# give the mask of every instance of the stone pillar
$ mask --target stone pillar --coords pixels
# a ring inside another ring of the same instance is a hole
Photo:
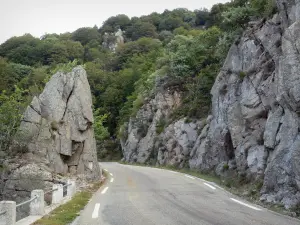
[[[68,180],[67,183],[68,184],[67,189],[67,196],[72,197],[73,197],[73,196],[76,192],[76,184],[75,180]]]
[[[1,201],[0,204],[0,225],[15,225],[16,223],[16,202],[12,201]],[[3,213],[4,212],[6,213]]]
[[[103,178],[103,170],[101,166],[100,167],[100,180],[104,179]]]
[[[63,185],[61,184],[55,184],[53,185],[53,189],[54,191],[52,193],[52,204],[58,204],[62,202],[63,196]]]
[[[44,191],[42,190],[33,190],[31,193],[31,198],[35,198],[30,204],[30,215],[35,216],[40,215],[44,215],[45,211],[44,195]]]

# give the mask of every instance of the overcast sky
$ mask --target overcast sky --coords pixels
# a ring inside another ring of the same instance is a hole
[[[162,12],[166,9],[171,10],[180,7],[187,8],[191,10],[198,9],[204,7],[210,9],[213,4],[221,2],[226,2],[229,0],[149,0],[145,1],[139,0],[105,0],[103,3],[103,0],[0,0],[0,8],[2,9],[0,15],[0,44],[12,36],[19,36],[25,33],[30,33],[35,36],[39,37],[46,33],[63,33],[69,31],[71,32],[81,27],[92,26],[97,25],[99,28],[105,20],[111,16],[119,14],[125,14],[130,17],[150,14],[152,12]]]

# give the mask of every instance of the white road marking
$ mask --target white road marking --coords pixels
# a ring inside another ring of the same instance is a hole
[[[170,173],[174,173],[177,174],[178,172],[173,171],[169,171]]]
[[[261,211],[262,209],[255,207],[240,201],[233,198],[230,198],[231,200],[235,202],[250,208],[258,211]]]
[[[95,219],[93,218],[98,218],[99,215],[100,203],[96,203],[92,214],[92,218]]]
[[[110,182],[112,183],[114,180],[114,178],[111,178]]]
[[[106,187],[102,190],[101,194],[105,194],[108,189],[108,187]]]
[[[106,170],[105,168],[104,171],[108,172],[107,168]]]
[[[187,177],[191,179],[196,179],[193,177],[188,175],[184,175]]]
[[[111,176],[114,176],[112,175],[114,174],[110,173]]]
[[[209,187],[214,190],[217,189],[215,187],[207,183],[205,183],[203,184]]]

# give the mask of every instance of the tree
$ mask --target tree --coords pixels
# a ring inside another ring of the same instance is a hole
[[[23,95],[25,91],[15,86],[15,89],[13,94],[9,95],[4,91],[0,94],[0,119],[1,123],[0,130],[0,151],[2,151],[7,152],[14,138],[14,136],[17,131],[19,127],[20,121],[21,123],[22,113],[23,113],[25,108],[24,103],[24,99]]]
[[[163,18],[160,23],[159,25],[159,29],[160,31],[165,30],[173,31],[176,28],[180,27],[183,23],[182,19],[178,17],[176,17],[168,16],[167,18]]]
[[[101,34],[103,35],[105,32],[112,33],[116,32],[119,28],[124,31],[131,23],[131,22],[128,16],[127,16],[123,14],[119,14],[121,15],[114,16],[109,18],[105,21],[100,29]]]
[[[206,25],[206,24],[209,19],[209,12],[208,10],[204,8],[205,9],[195,10],[196,17],[195,21],[195,25],[197,26],[202,26]]]
[[[139,38],[146,37],[153,38],[157,38],[156,27],[152,24],[148,22],[139,22],[135,23],[130,27],[126,30],[126,35],[129,39],[130,37],[132,41],[138,40]]]
[[[14,85],[16,84],[24,78],[32,73],[33,69],[31,67],[19,64],[12,63],[8,63],[7,61],[2,58],[0,58],[0,93],[5,90],[9,93],[11,93],[14,89]]]
[[[94,113],[94,122],[93,126],[95,135],[95,138],[97,142],[102,141],[109,137],[109,133],[107,129],[103,124],[107,118],[107,114],[101,115],[99,114],[99,110],[95,110]]]
[[[99,41],[100,43],[100,35],[97,29],[95,28],[88,27],[84,27],[76,30],[72,35],[72,40],[77,41],[79,41],[83,46],[89,43],[90,41],[95,40]]]
[[[246,23],[250,21],[250,17],[255,14],[253,8],[247,6],[243,7],[238,6],[240,7],[235,7],[229,8],[227,12],[222,13],[223,20],[223,24],[229,29],[234,30],[240,27],[245,28]]]

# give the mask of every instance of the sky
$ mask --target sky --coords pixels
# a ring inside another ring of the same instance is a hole
[[[139,0],[105,0],[103,3],[103,0],[0,0],[0,8],[2,9],[0,15],[0,44],[12,36],[20,36],[26,33],[31,33],[33,36],[40,37],[46,33],[57,33],[72,32],[81,27],[92,27],[96,24],[99,28],[107,18],[120,14],[125,14],[130,17],[136,16],[147,15],[153,12],[162,12],[166,9],[171,10],[175,8],[187,8],[191,10],[199,9],[204,7],[210,9],[213,4],[226,2],[229,0],[149,0],[145,1]]]

